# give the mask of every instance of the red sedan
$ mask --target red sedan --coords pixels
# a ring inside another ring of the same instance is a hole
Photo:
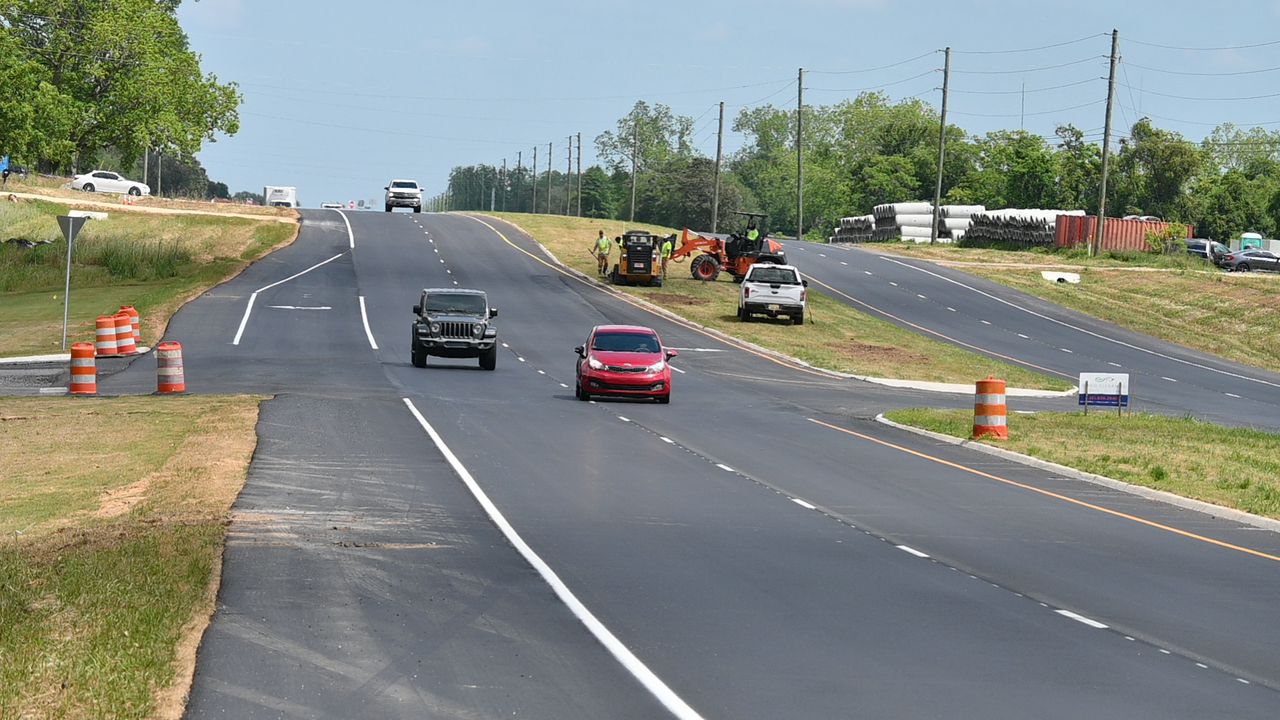
[[[577,362],[575,395],[580,400],[587,400],[593,395],[651,398],[660,403],[668,403],[670,399],[672,374],[668,361],[679,354],[674,350],[664,348],[656,332],[648,327],[621,325],[603,325],[593,328],[585,344],[574,348],[579,357]]]

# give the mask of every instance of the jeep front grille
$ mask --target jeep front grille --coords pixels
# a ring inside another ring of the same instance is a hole
[[[473,338],[473,324],[468,322],[441,322],[440,336],[444,338],[459,339],[469,339]]]

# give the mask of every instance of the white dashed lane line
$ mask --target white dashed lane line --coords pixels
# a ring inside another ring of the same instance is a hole
[[[989,321],[985,320],[980,320],[981,323],[989,326],[993,324]]]
[[[721,469],[727,472],[732,472],[730,473],[737,472],[731,467],[721,463],[717,463],[716,466]]]
[[[1018,333],[1018,336],[1023,339],[1030,339],[1029,336],[1021,333]]]
[[[1059,348],[1061,352],[1069,353],[1073,353],[1073,351],[1069,349],[1065,348]]]
[[[1239,395],[1234,393],[1226,392],[1225,395],[1232,398],[1241,399],[1242,396]]]
[[[809,510],[817,510],[816,506],[813,505],[799,498],[790,498],[792,502],[796,503],[796,504]]]
[[[946,309],[951,312],[957,312],[957,310],[953,307],[948,306]]]
[[[917,294],[917,296],[919,299],[926,300],[928,299],[925,295],[921,294]]]
[[[667,437],[663,436],[659,436],[662,441],[668,444],[675,444],[673,440]]]
[[[1097,629],[1107,629],[1108,625],[1068,610],[1058,609],[1054,611],[1060,615]],[[1160,649],[1167,654],[1169,652]]]
[[[1108,365],[1119,368],[1119,367],[1123,367],[1121,364],[1113,362],[1108,362]]]
[[[890,281],[890,285],[896,287],[898,287],[898,283],[894,282],[895,281]]]
[[[905,545],[896,545],[897,548],[914,556],[921,558],[928,558],[931,557],[927,554]]]
[[[1162,379],[1166,381],[1175,383],[1178,382],[1176,379],[1165,376],[1161,376],[1161,380]]]
[[[674,371],[680,374],[686,374],[686,371],[679,369],[673,365],[669,367]]]
[[[842,260],[840,264],[843,266],[848,266],[848,263]]]
[[[632,422],[628,417],[618,415],[617,417],[620,421],[628,423]]]

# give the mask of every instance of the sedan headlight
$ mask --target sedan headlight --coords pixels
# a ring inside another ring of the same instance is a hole
[[[588,357],[588,363],[589,367],[593,369],[600,370],[606,368],[605,364],[593,357]]]
[[[473,325],[473,336],[478,339],[482,337],[484,332],[485,326],[481,323],[477,323]]]
[[[440,333],[441,327],[440,323],[436,322],[431,322],[429,326],[430,333],[434,335]]]
[[[649,373],[654,373],[659,372],[663,370],[665,366],[665,361],[659,360],[658,362],[645,368],[645,371]]]

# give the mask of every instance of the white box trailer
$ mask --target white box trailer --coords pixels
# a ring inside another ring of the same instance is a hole
[[[283,207],[296,208],[300,207],[297,197],[297,192],[296,187],[276,186],[265,186],[263,194],[264,200],[264,204],[269,207]]]

